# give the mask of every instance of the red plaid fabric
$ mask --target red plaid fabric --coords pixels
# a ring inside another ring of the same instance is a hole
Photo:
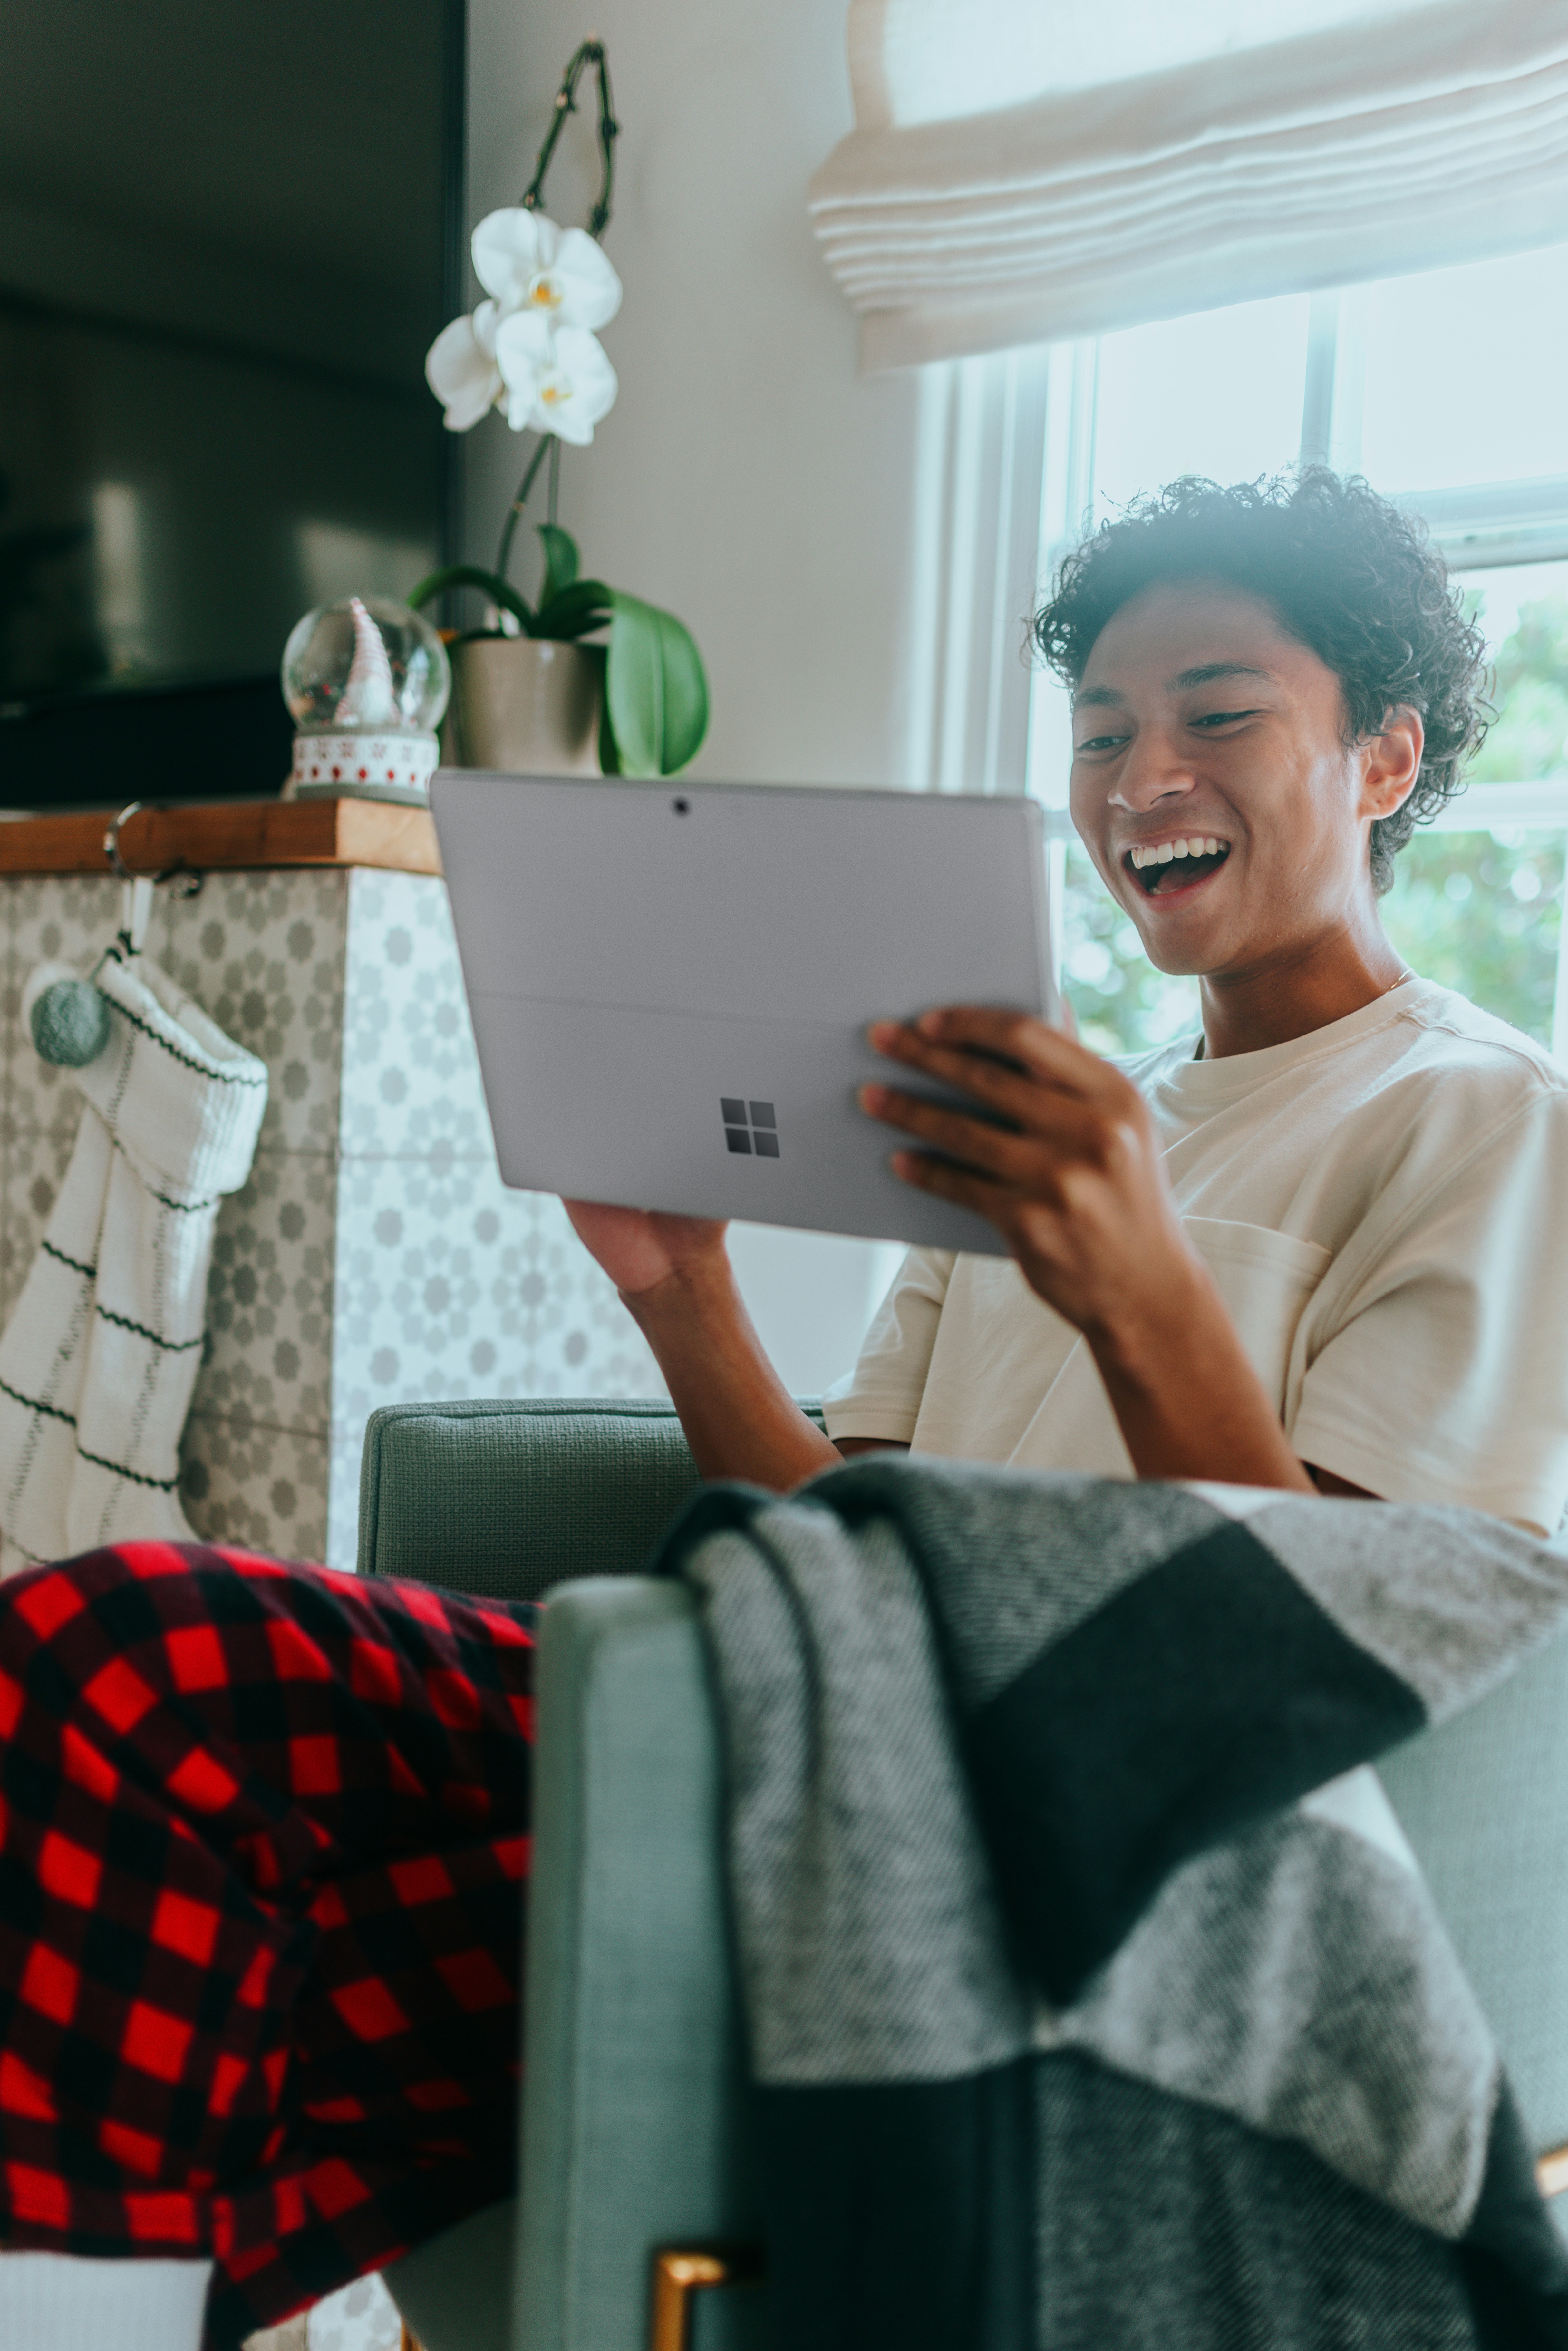
[[[89,2255],[212,2255],[207,2339],[222,2351],[512,2189],[518,2061],[521,1892],[528,1855],[534,1612],[197,1546],[138,1543],[26,1573],[0,1587],[0,2242]]]

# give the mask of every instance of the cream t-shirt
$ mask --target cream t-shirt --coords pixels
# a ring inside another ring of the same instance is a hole
[[[1532,1041],[1447,988],[1414,978],[1348,1017],[1279,1047],[1217,1061],[1195,1061],[1192,1037],[1124,1064],[1149,1100],[1184,1228],[1208,1266],[1299,1458],[1391,1500],[1462,1504],[1551,1534],[1568,1500],[1568,1076]],[[1132,1476],[1131,1462],[1097,1371],[1082,1337],[1032,1292],[1011,1259],[913,1249],[872,1326],[855,1370],[823,1399],[830,1435],[900,1439],[918,1451],[1030,1468]]]

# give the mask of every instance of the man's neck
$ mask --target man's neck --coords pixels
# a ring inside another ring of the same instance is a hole
[[[1344,1018],[1387,994],[1408,972],[1378,924],[1368,936],[1357,938],[1341,933],[1333,942],[1320,942],[1250,972],[1205,976],[1201,980],[1205,1060],[1227,1058],[1288,1042]]]

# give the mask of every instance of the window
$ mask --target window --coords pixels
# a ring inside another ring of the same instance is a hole
[[[1313,457],[1366,474],[1375,486],[1425,517],[1481,621],[1496,667],[1497,721],[1462,795],[1402,852],[1384,915],[1397,949],[1424,975],[1453,986],[1568,1057],[1568,962],[1559,953],[1568,827],[1568,407],[1560,391],[1568,369],[1568,246],[1328,294],[1286,297],[1128,330],[1051,352],[1041,533],[1042,571],[1102,517],[1185,471],[1239,480]],[[1197,1025],[1197,985],[1152,971],[1132,925],[1101,885],[1065,820],[1068,732],[1064,695],[1052,680],[1035,677],[1030,711],[1030,784],[1050,809],[1066,987],[1087,1040],[1106,1051],[1135,1051]]]

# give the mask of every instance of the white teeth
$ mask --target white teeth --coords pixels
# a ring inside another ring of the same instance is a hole
[[[1215,837],[1192,836],[1151,846],[1134,846],[1130,852],[1130,861],[1134,870],[1143,870],[1150,866],[1167,863],[1177,859],[1217,855],[1228,845]]]

